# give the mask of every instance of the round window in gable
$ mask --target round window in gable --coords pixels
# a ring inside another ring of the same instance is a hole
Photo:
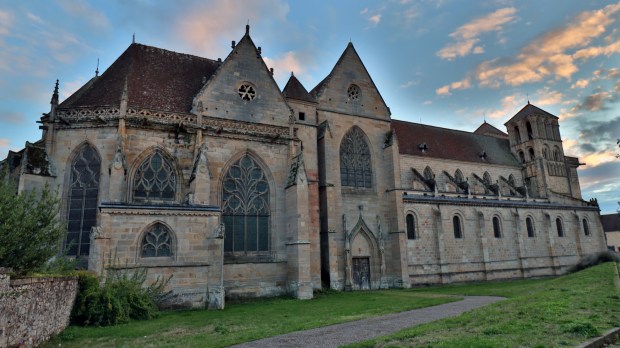
[[[349,100],[355,101],[359,100],[361,92],[360,87],[354,84],[353,84],[349,86],[347,92]]]
[[[241,84],[238,89],[238,94],[241,99],[245,101],[252,101],[256,96],[256,91],[254,87],[250,84],[246,82]]]

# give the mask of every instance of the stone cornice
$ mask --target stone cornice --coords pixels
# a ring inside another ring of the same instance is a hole
[[[565,205],[553,203],[510,200],[484,199],[457,198],[455,197],[440,197],[413,195],[408,194],[403,196],[403,203],[420,203],[446,205],[471,206],[488,207],[513,208],[551,209],[558,210],[577,210],[598,211],[599,207],[589,206],[583,206]]]
[[[100,212],[113,215],[145,215],[168,216],[219,216],[221,211],[219,207],[215,206],[195,205],[148,205],[128,204],[106,203],[101,203],[99,207]]]

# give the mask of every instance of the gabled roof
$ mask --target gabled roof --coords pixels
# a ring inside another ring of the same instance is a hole
[[[352,54],[359,63],[363,69],[369,80],[372,86],[378,95],[381,101],[385,106],[389,114],[389,109],[372,78],[369,73],[359,55],[350,41],[346,48],[343,52],[339,59],[329,74],[310,91],[310,94],[318,101],[320,96],[323,92],[328,86],[331,80],[338,68],[342,65],[344,60],[347,55]]]
[[[395,133],[399,144],[399,153],[404,154],[469,162],[517,166],[521,166],[510,150],[509,140],[496,137],[425,125],[396,120],[392,120],[391,126]],[[425,143],[427,148],[424,153],[419,147]],[[482,158],[483,152],[486,156]]]
[[[620,215],[616,213],[612,214],[600,215],[600,218],[604,232],[609,232],[620,231]]]
[[[485,135],[508,139],[508,135],[485,121],[485,122],[476,129],[473,133],[479,135]]]
[[[134,43],[100,76],[92,79],[79,90],[60,104],[59,108],[67,108],[89,106],[102,106],[119,105],[126,80],[128,89],[128,106],[143,107],[157,110],[177,112],[187,112],[191,110],[193,98],[205,82],[209,79],[220,64],[216,61],[191,55],[178,53],[150,46]]]
[[[291,73],[290,77],[282,92],[283,96],[286,98],[316,103],[316,101],[308,92],[298,79]]]
[[[527,117],[527,116],[534,115],[544,116],[553,118],[558,119],[558,117],[552,114],[533,105],[528,102],[522,109],[509,120],[504,124],[506,125],[509,123],[517,121]]]

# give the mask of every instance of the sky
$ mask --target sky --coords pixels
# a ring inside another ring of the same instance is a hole
[[[584,199],[597,198],[603,214],[616,212],[620,198],[620,149],[615,141],[620,137],[620,2],[589,0],[495,0],[465,1],[455,0],[313,1],[257,0],[249,1],[215,0],[158,1],[154,0],[121,1],[53,0],[14,1],[0,0],[0,158],[4,158],[9,150],[20,150],[26,142],[39,140],[41,135],[35,120],[48,111],[55,80],[60,79],[60,99],[64,100],[95,75],[96,66],[102,74],[134,40],[139,43],[213,59],[225,58],[231,49],[231,41],[241,39],[249,22],[251,36],[269,67],[274,67],[276,80],[282,89],[292,72],[309,91],[329,73],[348,43],[352,42],[392,113],[392,118],[473,132],[484,120],[505,132],[503,124],[529,101],[560,118],[561,134],[566,155],[579,157],[583,165],[578,169]]]

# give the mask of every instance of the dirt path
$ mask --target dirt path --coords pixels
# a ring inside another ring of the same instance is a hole
[[[291,333],[241,344],[233,347],[241,347],[245,348],[254,347],[333,347],[365,340],[385,335],[413,326],[449,317],[456,316],[464,312],[484,306],[505,299],[501,297],[481,296],[465,296],[464,300],[435,306],[377,317],[356,321]]]

